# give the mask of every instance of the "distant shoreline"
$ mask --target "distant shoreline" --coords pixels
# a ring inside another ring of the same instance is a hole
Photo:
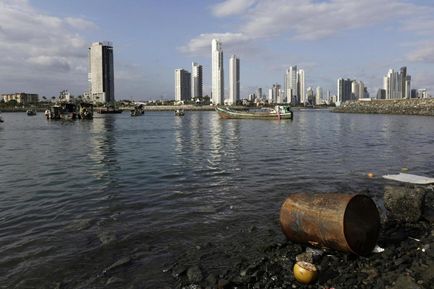
[[[404,99],[382,100],[360,101],[356,101],[346,102],[332,110],[333,112],[342,113],[353,113],[376,114],[386,114],[409,115],[434,116],[434,98],[430,98],[428,99]]]

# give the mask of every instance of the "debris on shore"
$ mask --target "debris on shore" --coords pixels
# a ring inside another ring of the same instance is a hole
[[[404,217],[408,221],[404,222],[399,216],[399,198],[409,196],[401,194],[395,194],[396,198],[390,193],[395,189],[387,188],[385,193],[386,199],[387,217],[382,222],[378,244],[372,253],[364,257],[329,249],[318,250],[296,243],[289,241],[267,245],[261,252],[261,257],[252,259],[241,258],[240,262],[218,274],[208,273],[207,269],[198,264],[182,270],[175,266],[169,270],[177,284],[177,288],[187,289],[212,288],[223,289],[227,288],[250,289],[279,288],[310,288],[333,289],[356,288],[421,289],[430,288],[434,282],[434,231],[432,225],[433,198],[434,192],[432,188],[425,189],[423,205],[419,206],[422,211],[417,219]],[[294,277],[293,268],[297,261],[304,261],[313,263],[318,271],[318,276],[314,282],[307,285],[299,283]],[[421,193],[418,187],[414,196],[420,199]],[[402,191],[401,187],[396,187],[397,191]]]

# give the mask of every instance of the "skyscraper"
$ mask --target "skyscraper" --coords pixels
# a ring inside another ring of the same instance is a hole
[[[406,67],[401,67],[400,72],[396,72],[392,69],[389,70],[387,75],[384,78],[384,88],[386,92],[386,99],[395,99],[410,98],[411,94],[411,76],[407,75],[407,71]]]
[[[350,79],[346,79],[340,78],[337,81],[337,96],[336,105],[340,105],[341,103],[346,101],[351,100],[351,96],[352,82],[354,82]]]
[[[197,98],[201,98],[203,95],[203,74],[202,65],[193,62],[192,64],[191,83],[191,98],[195,99]]]
[[[224,80],[223,57],[223,52],[221,42],[213,38],[212,43],[212,100],[214,105],[220,104],[224,104]]]
[[[231,105],[236,104],[237,102],[240,98],[240,59],[235,56],[237,55],[233,55],[230,57],[229,64],[229,99],[228,104]]]
[[[271,95],[269,97],[270,101],[268,102],[273,103],[278,103],[280,101],[281,103],[281,97],[280,95],[281,91],[280,87],[281,88],[280,84],[276,83],[275,85],[274,83],[269,93],[271,92]]]
[[[177,101],[190,100],[191,96],[191,74],[187,71],[183,69],[176,69],[175,72],[175,101]]]
[[[300,99],[300,103],[303,104],[307,103],[306,93],[305,86],[305,74],[303,69],[299,69],[298,74],[298,86]]]
[[[294,103],[294,104],[298,103],[300,99],[299,98],[298,81],[297,66],[290,66],[286,73],[285,80],[285,94],[287,98],[287,102]]]
[[[323,94],[323,90],[322,88],[318,86],[316,89],[315,101],[315,105],[319,105],[322,104],[322,101],[324,97]]]
[[[289,103],[297,104],[301,103],[303,104],[307,102],[305,95],[305,77],[303,69],[298,69],[297,66],[290,66],[286,72],[285,79],[285,83],[284,94],[286,95],[288,104]]]
[[[260,88],[257,88],[257,93],[256,91],[257,97],[257,98],[262,99],[262,88],[258,87]]]
[[[113,55],[113,45],[109,42],[94,42],[89,49],[88,54],[88,71],[89,91],[92,101],[106,103],[115,101],[114,92],[114,78]]]

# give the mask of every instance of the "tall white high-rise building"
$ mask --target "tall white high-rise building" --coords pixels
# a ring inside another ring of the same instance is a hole
[[[318,86],[319,87],[316,87],[315,104],[315,105],[319,105],[322,104],[323,100],[323,92],[322,88]]]
[[[113,45],[109,42],[93,42],[88,51],[88,72],[89,90],[89,94],[93,102],[97,102],[106,103],[115,101],[114,90],[114,77],[113,54]]]
[[[273,90],[274,89],[270,88],[268,90],[268,103],[270,104],[274,102],[273,99]]]
[[[356,100],[361,98],[365,98],[365,86],[363,82],[361,81],[353,80],[351,84],[351,100]]]
[[[353,80],[351,84],[351,99],[353,100],[361,98],[359,96],[359,83],[355,80]]]
[[[358,85],[359,87],[359,94],[358,92],[359,98],[366,98],[367,96],[365,94],[365,88],[366,88],[364,83],[363,81],[359,81]]]
[[[401,67],[400,72],[396,72],[392,69],[389,70],[387,75],[384,78],[384,88],[386,92],[386,99],[395,99],[410,98],[411,88],[411,76],[407,75],[407,71],[406,67]]]
[[[179,101],[190,100],[191,96],[191,74],[187,71],[183,69],[176,69],[175,72],[175,101]]]
[[[285,77],[284,92],[287,98],[287,102],[295,104],[299,104],[299,103],[303,104],[307,102],[305,94],[305,75],[303,69],[298,69],[297,66],[290,66],[286,73]]]
[[[191,98],[195,99],[197,98],[201,98],[203,95],[203,74],[202,65],[193,62],[192,64],[191,81]]]
[[[240,101],[240,59],[235,56],[237,55],[232,55],[229,60],[229,96],[228,105],[232,105],[236,104],[239,99]]]
[[[286,71],[285,80],[285,88],[284,88],[288,103],[294,103],[294,104],[298,103],[300,99],[299,96],[298,81],[297,66],[290,66],[288,70]]]
[[[273,84],[272,88],[269,89],[269,103],[277,103],[281,102],[283,92],[281,89],[281,88],[280,84],[276,83],[277,84]]]
[[[222,44],[217,39],[213,39],[212,42],[212,100],[214,105],[223,104],[224,102],[224,78],[223,59],[223,55]]]
[[[300,103],[303,104],[307,103],[306,93],[305,86],[305,74],[303,69],[299,69],[298,72],[298,85],[299,89]]]

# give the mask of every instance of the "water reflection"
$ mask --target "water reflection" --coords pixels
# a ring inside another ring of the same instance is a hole
[[[115,116],[107,115],[93,120],[93,124],[90,135],[90,142],[92,146],[92,149],[88,156],[95,162],[90,168],[90,173],[100,180],[114,181],[114,172],[120,169],[120,167],[117,159],[118,155],[116,148],[115,125],[116,117]]]
[[[191,148],[193,153],[196,154],[205,148],[204,147],[203,136],[204,126],[206,126],[206,118],[204,113],[195,113],[190,115],[190,121],[191,143]]]
[[[209,124],[209,137],[210,141],[209,150],[209,156],[208,161],[211,167],[216,168],[221,161],[223,156],[222,143],[223,134],[222,121],[217,114],[212,114],[209,119],[210,123]]]

